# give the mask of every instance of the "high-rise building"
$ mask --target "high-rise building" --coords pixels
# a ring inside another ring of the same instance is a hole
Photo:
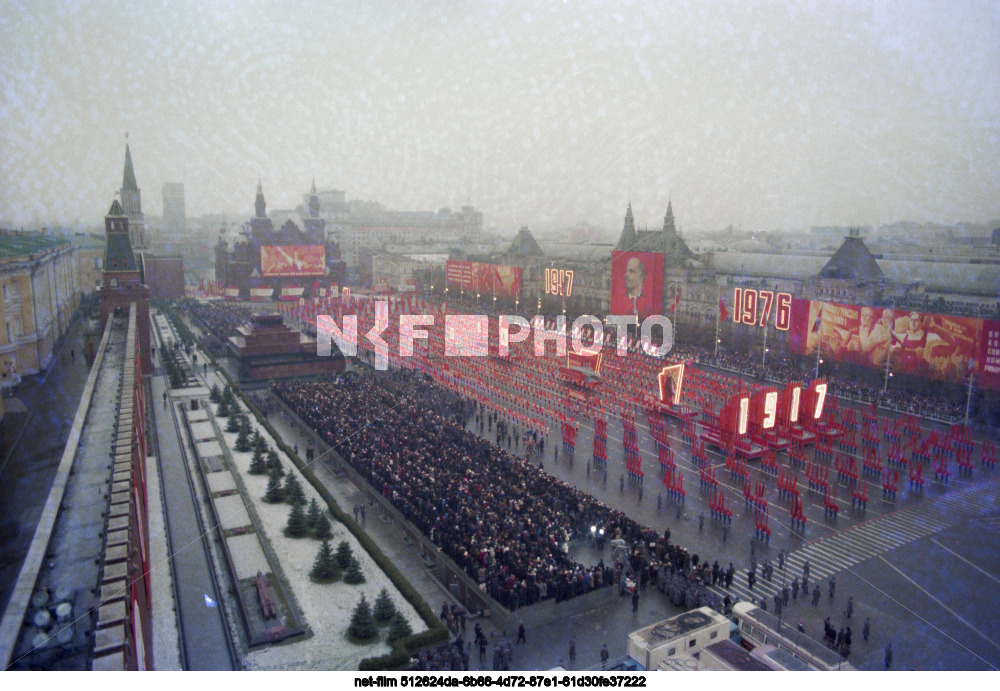
[[[179,234],[184,232],[186,224],[185,217],[184,187],[182,182],[169,182],[163,184],[162,190],[163,208],[163,229],[168,236],[174,238]]]

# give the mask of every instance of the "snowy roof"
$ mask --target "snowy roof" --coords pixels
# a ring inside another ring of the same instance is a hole
[[[946,292],[968,293],[994,297],[1000,297],[1000,265],[992,264],[987,265],[966,263],[890,260],[878,260],[879,265],[888,279],[900,284],[907,284],[916,281],[922,282],[928,290]]]
[[[714,254],[713,262],[716,272],[736,276],[773,277],[796,279],[807,279],[817,276],[830,258],[823,256],[812,256],[759,253],[722,252]]]

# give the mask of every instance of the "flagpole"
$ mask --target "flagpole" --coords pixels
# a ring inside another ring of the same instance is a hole
[[[762,363],[762,369],[766,367],[767,341],[767,327],[766,323],[764,327],[763,340]],[[767,375],[762,372],[762,378]]]
[[[887,397],[888,383],[892,356],[892,352],[895,347],[893,330],[895,317],[895,308],[896,304],[894,299],[892,306],[892,311],[893,315],[889,330],[889,350],[886,356],[886,363],[884,377],[883,396]]]
[[[714,356],[714,360],[717,367],[718,364],[718,351],[720,339],[719,337],[720,331],[721,309],[717,309],[715,341]],[[720,297],[719,299],[721,307],[721,302],[722,298]]]
[[[820,305],[820,309],[815,328],[815,332],[817,337],[816,358],[815,372],[814,377],[818,379],[819,377],[819,368],[821,361],[821,350],[822,344],[821,333],[822,317],[825,304],[821,302]]]
[[[717,310],[717,322],[716,326],[714,356],[715,364],[718,365],[718,355],[720,328],[720,316]]]

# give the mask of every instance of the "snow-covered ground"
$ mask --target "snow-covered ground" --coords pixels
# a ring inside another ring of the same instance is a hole
[[[424,622],[348,530],[328,514],[333,526],[331,545],[335,550],[341,540],[348,541],[366,579],[362,585],[349,585],[341,580],[331,584],[315,584],[308,577],[321,543],[313,538],[294,539],[285,536],[284,531],[291,508],[287,503],[270,504],[263,501],[268,479],[267,475],[252,475],[248,472],[253,453],[235,451],[236,433],[221,432],[234,460],[234,471],[239,474],[248,494],[247,500],[260,519],[264,535],[278,559],[287,584],[314,635],[307,639],[251,651],[245,661],[246,668],[253,670],[357,670],[361,659],[388,653],[391,648],[384,642],[385,628],[381,630],[380,643],[354,646],[345,637],[352,613],[363,594],[372,605],[382,587],[386,589],[398,610],[404,615],[415,633],[427,630]],[[286,473],[296,473],[309,501],[314,497],[324,507],[322,499],[275,443],[266,430],[250,415],[251,428],[258,430],[278,454]],[[225,419],[219,418],[221,430],[225,429]]]
[[[156,456],[147,456],[146,467],[150,546],[150,581],[153,591],[152,602],[153,610],[152,614],[154,669],[164,671],[181,671],[179,640],[171,569],[167,549],[167,539]]]

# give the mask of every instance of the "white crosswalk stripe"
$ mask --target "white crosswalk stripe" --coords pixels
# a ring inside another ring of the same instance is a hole
[[[992,515],[1000,504],[1000,479],[991,481],[943,496],[865,523],[805,545],[786,556],[785,569],[781,571],[773,558],[774,574],[771,583],[759,576],[752,592],[748,587],[746,568],[737,571],[732,587],[727,589],[717,586],[712,589],[723,598],[726,593],[738,595],[741,600],[767,598],[770,604],[774,595],[780,592],[783,583],[790,584],[795,577],[801,581],[803,563],[808,560],[810,565],[810,590],[815,583],[820,585],[822,597],[826,599],[828,578],[857,564],[976,517],[984,517],[984,521],[991,525],[1000,523],[1000,516]],[[805,598],[808,603],[811,597],[806,593]]]

